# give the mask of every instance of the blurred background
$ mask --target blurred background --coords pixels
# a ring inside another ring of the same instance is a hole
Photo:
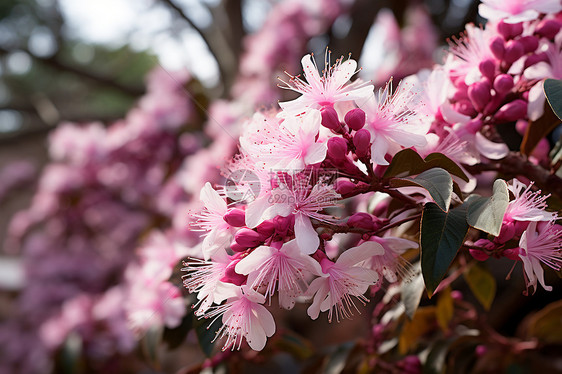
[[[238,125],[255,111],[292,95],[276,87],[278,76],[301,73],[300,57],[313,51],[321,68],[327,45],[335,58],[350,53],[361,65],[360,77],[379,86],[393,76],[396,80],[440,62],[449,37],[460,33],[468,22],[479,23],[476,0],[325,0],[303,1],[219,0],[4,0],[0,1],[0,250],[0,373],[93,372],[175,372],[205,358],[186,331],[193,328],[184,302],[189,298],[182,289],[178,261],[188,255],[199,239],[187,229],[189,209],[198,209],[197,196],[203,182],[219,180],[218,166],[235,153]],[[149,338],[154,325],[163,327],[168,347],[182,347],[178,354],[154,365]],[[498,327],[511,317],[504,312],[515,305],[524,287],[522,277],[513,277],[513,293],[503,297],[504,309],[490,317]],[[361,319],[330,328],[334,336],[352,337],[366,334]],[[299,332],[306,328],[303,321],[289,318],[288,326]],[[311,333],[312,341],[331,342],[325,333]],[[156,262],[159,267],[158,277],[149,271]]]

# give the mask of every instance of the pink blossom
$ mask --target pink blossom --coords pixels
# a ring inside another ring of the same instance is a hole
[[[314,295],[313,301],[307,312],[312,319],[316,319],[320,312],[329,311],[327,320],[332,321],[334,312],[337,322],[342,317],[349,318],[353,313],[352,308],[358,309],[352,297],[356,298],[364,304],[368,301],[364,294],[370,286],[378,282],[379,277],[376,271],[362,266],[364,262],[373,256],[382,255],[385,251],[380,244],[373,242],[366,242],[356,247],[350,248],[340,255],[335,263],[326,258],[320,261],[324,275],[313,280],[306,294]]]
[[[268,118],[262,115],[257,115],[253,117],[254,126],[249,126],[246,134],[240,138],[241,150],[257,163],[263,163],[263,167],[267,170],[281,170],[285,169],[297,172],[303,170],[306,166],[318,163],[324,160],[327,150],[327,144],[314,141],[320,129],[321,116],[319,110],[311,110],[303,115],[295,117],[290,117],[280,122],[278,119]]]
[[[226,303],[215,307],[204,315],[205,318],[213,318],[213,324],[218,317],[222,316],[222,325],[219,329],[215,339],[227,337],[222,350],[233,349],[231,350],[240,349],[243,339],[245,339],[250,347],[254,350],[259,351],[264,348],[268,337],[270,337],[274,334],[276,329],[273,317],[269,311],[262,305],[265,301],[265,297],[252,289],[248,286],[238,286],[228,283],[221,283],[217,286],[215,299],[217,303],[226,300]]]
[[[556,13],[562,10],[562,5],[559,0],[511,0],[507,1],[497,0],[483,0],[479,7],[479,14],[490,21],[502,20],[507,23],[513,24],[537,19],[541,13],[545,14],[550,13]]]
[[[290,80],[279,87],[295,91],[303,95],[292,101],[278,103],[284,112],[293,115],[301,113],[308,108],[320,109],[325,106],[333,106],[335,103],[347,101],[363,101],[373,94],[373,86],[367,82],[362,83],[358,82],[347,84],[350,79],[357,71],[357,64],[355,60],[349,59],[343,62],[343,57],[337,60],[333,66],[329,66],[329,51],[326,55],[325,68],[321,77],[319,73],[318,69],[311,55],[307,55],[302,58],[301,62],[307,82],[305,82],[297,76],[291,76]]]
[[[508,186],[509,190],[515,195],[515,199],[509,202],[508,206],[503,218],[504,222],[516,221],[551,221],[557,218],[557,214],[554,212],[549,212],[544,209],[547,207],[546,200],[550,195],[542,196],[540,190],[536,192],[531,191],[533,183],[531,183],[527,186],[516,179],[513,179],[512,184]]]
[[[279,302],[281,306],[286,309],[292,309],[295,303],[295,298],[303,294],[306,289],[305,275],[311,273],[318,276],[322,274],[321,268],[317,261],[313,260],[310,256],[304,255],[300,252],[296,239],[283,244],[280,249],[270,246],[261,246],[252,251],[249,255],[243,258],[236,266],[236,272],[242,274],[249,275],[248,279],[248,283],[252,288],[259,290],[263,285],[265,288],[265,297],[271,298],[277,288],[279,292]]]
[[[192,259],[183,263],[186,267],[181,270],[188,272],[183,277],[183,285],[192,293],[197,293],[198,302],[193,307],[199,309],[194,313],[197,315],[203,315],[211,306],[215,300],[214,294],[217,286],[221,280],[225,275],[226,270],[231,261],[225,250],[223,249],[214,253],[212,257],[212,261],[205,261],[197,259]]]
[[[539,224],[535,221],[530,223],[527,229],[522,235],[519,244],[521,249],[519,256],[523,263],[527,287],[532,286],[535,293],[537,286],[537,279],[546,291],[551,291],[553,287],[545,285],[544,278],[544,273],[541,262],[545,264],[556,271],[560,271],[562,267],[562,230],[551,222]]]
[[[380,89],[377,96],[372,96],[362,107],[366,113],[367,121],[365,128],[370,132],[373,140],[371,147],[371,158],[373,163],[380,165],[389,165],[385,158],[386,153],[394,154],[403,148],[424,146],[427,142],[425,136],[429,129],[429,124],[421,122],[421,117],[417,110],[418,98],[413,90],[409,89],[406,84],[400,84],[393,95],[392,91],[392,81],[389,81],[384,89]]]
[[[417,243],[406,239],[394,237],[380,237],[372,236],[370,241],[365,243],[373,242],[382,246],[384,252],[371,257],[370,262],[372,268],[377,271],[380,277],[384,277],[390,282],[395,282],[408,276],[409,275],[408,270],[409,263],[404,259],[400,255],[408,249],[415,248],[419,248]],[[373,246],[373,244],[367,244],[364,246]],[[374,246],[375,248],[380,250],[379,246]]]
[[[213,189],[211,185],[207,182],[201,191],[200,195],[200,199],[204,204],[204,208],[198,216],[198,219],[195,224],[207,232],[202,243],[202,251],[205,259],[208,260],[214,253],[220,249],[226,248],[230,242],[232,235],[229,225],[224,221],[223,217],[227,210],[227,205],[223,198],[221,198],[218,192]]]

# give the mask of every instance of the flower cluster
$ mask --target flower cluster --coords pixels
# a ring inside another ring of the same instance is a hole
[[[330,51],[326,51],[324,68],[320,73],[312,54],[302,57],[303,76],[289,74],[279,87],[301,94],[296,100],[279,102],[279,109],[258,112],[242,126],[237,155],[222,169],[230,184],[203,187],[199,196],[204,208],[193,217],[193,228],[202,231],[204,237],[199,258],[184,262],[184,285],[197,295],[196,315],[219,325],[217,338],[226,338],[223,349],[240,349],[244,339],[253,350],[261,350],[275,331],[275,321],[265,306],[277,295],[279,307],[290,309],[298,302],[309,302],[308,314],[313,320],[326,311],[330,321],[349,317],[368,301],[365,294],[370,288],[377,289],[383,281],[396,282],[408,273],[407,263],[401,255],[408,249],[419,247],[416,242],[394,236],[395,227],[401,229],[420,217],[418,213],[422,205],[438,200],[427,184],[393,183],[385,174],[396,154],[410,148],[427,160],[437,154],[444,155],[458,167],[452,201],[459,204],[477,186],[477,178],[469,174],[471,167],[485,160],[501,160],[510,152],[496,130],[497,125],[519,121],[518,130],[522,129],[535,117],[537,74],[556,75],[558,61],[552,51],[560,51],[560,21],[556,16],[542,14],[561,11],[560,6],[547,1],[534,17],[522,6],[519,13],[510,7],[511,17],[499,16],[484,27],[468,25],[466,34],[453,42],[444,64],[405,79],[394,88],[391,80],[376,92],[370,82],[350,79],[358,72],[356,61],[342,57],[330,65]],[[490,254],[510,256],[523,262],[528,285],[536,287],[537,280],[544,286],[541,262],[557,270],[562,266],[562,231],[555,223],[558,214],[546,212],[545,197],[515,179],[509,188],[515,197],[508,205],[499,236],[476,241],[470,252],[480,260]],[[490,1],[482,5],[483,15],[497,15],[504,11],[501,6]],[[519,248],[504,247],[514,239],[519,239]],[[400,201],[401,209],[389,208],[393,200]],[[534,155],[541,155],[541,148],[549,145],[542,142]],[[355,206],[351,211],[342,208],[345,204]]]

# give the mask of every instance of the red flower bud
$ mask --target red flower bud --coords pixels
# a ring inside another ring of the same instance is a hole
[[[481,81],[473,84],[469,86],[468,90],[468,94],[469,98],[477,111],[481,112],[491,99],[491,95],[490,90],[491,89],[490,84],[486,81]]]
[[[522,44],[525,53],[532,53],[537,49],[539,45],[539,41],[537,37],[533,36],[524,36],[517,40]]]
[[[496,64],[494,60],[490,59],[486,59],[482,61],[481,61],[479,65],[479,69],[483,76],[491,80],[494,78],[496,69]]]
[[[523,32],[523,27],[522,23],[512,24],[506,23],[502,21],[500,21],[497,26],[498,31],[506,40],[511,39],[519,35]]]
[[[510,64],[516,61],[521,57],[522,57],[525,52],[523,45],[523,44],[516,40],[511,40],[506,43],[504,58],[504,62],[505,61]]]
[[[359,129],[355,134],[353,138],[353,143],[356,149],[356,153],[358,157],[364,157],[368,154],[370,146],[370,138],[371,136],[368,130],[364,129]]]
[[[543,19],[538,25],[535,31],[538,35],[545,37],[549,39],[553,39],[562,27],[562,25],[560,21],[556,19]]]
[[[373,230],[374,226],[374,223],[370,214],[362,212],[359,212],[354,214],[350,217],[349,218],[347,222],[348,226],[360,228],[368,230]]]
[[[232,208],[234,209],[229,209],[225,215],[223,217],[224,220],[230,225],[234,227],[240,227],[245,226],[245,214],[244,210]]]
[[[490,44],[489,46],[492,53],[498,60],[502,60],[504,56],[505,50],[505,44],[503,38],[497,36],[492,39],[491,38]]]
[[[521,119],[525,117],[527,113],[527,104],[524,100],[518,99],[513,101],[502,106],[495,115],[495,119],[500,121],[507,122],[515,121]]]
[[[337,137],[333,137],[328,140],[327,144],[328,148],[327,153],[329,157],[335,160],[343,160],[346,158],[347,150],[348,150],[347,143],[343,138]]]
[[[321,111],[321,124],[326,127],[333,130],[341,129],[341,125],[336,110],[331,106],[325,106]]]
[[[500,74],[495,78],[494,83],[494,88],[497,92],[501,94],[505,94],[511,90],[514,86],[514,82],[512,76],[511,76],[507,74]]]
[[[257,232],[248,228],[241,228],[235,235],[235,241],[241,246],[246,248],[250,248],[255,247],[261,244],[263,240],[263,236]]]
[[[361,129],[362,129],[365,124],[365,118],[366,120],[365,112],[362,110],[358,108],[351,110],[347,112],[344,119],[345,123],[353,130],[357,131]]]

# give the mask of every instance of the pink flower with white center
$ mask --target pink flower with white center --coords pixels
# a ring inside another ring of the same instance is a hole
[[[552,13],[556,13],[562,11],[562,3],[558,0],[511,0],[507,1],[497,0],[483,0],[479,7],[479,15],[491,21],[497,21],[502,20],[506,23],[513,24],[537,19],[541,13],[545,14]]]
[[[276,329],[273,317],[269,311],[262,305],[265,301],[265,297],[252,289],[248,286],[238,286],[228,283],[220,283],[217,287],[215,301],[220,302],[226,300],[226,303],[215,307],[203,316],[206,318],[213,318],[213,323],[222,315],[222,324],[217,333],[215,339],[226,337],[226,341],[222,349],[224,351],[230,348],[233,350],[240,349],[243,339],[244,338],[252,349],[258,351],[262,350],[265,346],[268,337],[270,337],[274,334]]]
[[[541,61],[525,69],[524,76],[527,80],[532,81],[539,80],[529,91],[528,116],[530,120],[535,121],[543,115],[544,111],[544,106],[546,97],[544,93],[544,78],[562,79],[562,33],[559,33],[554,44],[546,41],[542,41],[537,51],[544,52],[549,61]]]
[[[307,285],[305,277],[309,272],[318,276],[322,275],[322,271],[319,263],[309,256],[302,254],[295,239],[283,244],[279,249],[274,246],[261,246],[257,248],[237,263],[235,270],[240,274],[248,275],[248,283],[254,289],[259,290],[262,286],[265,287],[265,297],[269,297],[271,303],[271,296],[275,293],[275,289],[279,291],[279,302],[280,306],[286,309],[292,309],[295,303],[296,297],[302,295],[306,289]]]
[[[200,316],[205,313],[211,306],[215,300],[214,295],[215,290],[220,281],[225,275],[226,270],[231,261],[225,250],[221,249],[213,254],[212,261],[205,261],[198,259],[192,259],[184,263],[185,267],[180,270],[188,272],[183,277],[183,283],[190,293],[197,293],[198,302],[192,308],[198,308],[194,315]]]
[[[320,109],[326,106],[333,106],[335,103],[349,101],[363,101],[373,94],[373,86],[367,82],[355,82],[347,84],[350,79],[357,71],[357,64],[355,60],[349,59],[343,62],[343,55],[333,66],[329,66],[329,53],[327,53],[323,75],[320,76],[317,66],[310,54],[303,57],[301,61],[303,68],[305,77],[307,82],[305,82],[297,76],[291,76],[290,82],[282,82],[286,85],[280,85],[280,87],[294,91],[303,95],[292,101],[278,103],[286,115],[297,115],[308,109],[306,108]]]
[[[272,190],[270,194],[256,199],[246,211],[246,224],[250,227],[255,227],[265,220],[278,216],[288,217],[292,213],[295,217],[294,231],[297,243],[302,253],[308,255],[313,254],[318,249],[320,242],[318,235],[312,224],[311,219],[315,219],[324,222],[332,222],[335,218],[320,212],[326,208],[337,207],[337,202],[341,197],[332,186],[320,181],[311,188],[308,181],[301,184],[299,178],[310,178],[297,173],[293,178],[293,184],[289,186],[281,181],[278,188]]]
[[[454,40],[456,44],[451,43],[450,48],[451,53],[448,58],[445,65],[450,72],[450,76],[454,80],[458,77],[464,77],[464,81],[468,85],[479,81],[482,77],[479,67],[480,62],[487,59],[495,59],[489,47],[489,42],[492,37],[497,35],[493,33],[491,26],[484,29],[467,23],[465,35],[459,39]]]
[[[352,307],[357,310],[353,297],[357,298],[364,305],[368,300],[364,295],[369,286],[376,284],[379,280],[378,273],[374,270],[366,268],[363,263],[372,257],[384,254],[384,249],[380,244],[373,242],[366,242],[356,247],[350,248],[340,255],[335,263],[326,258],[322,259],[320,263],[324,274],[320,277],[313,280],[306,294],[314,295],[313,301],[307,312],[312,319],[316,319],[320,312],[329,311],[327,320],[332,321],[334,313],[337,321],[342,317],[348,318],[353,315]]]
[[[515,195],[515,199],[509,202],[508,206],[503,219],[504,222],[520,221],[552,221],[557,218],[557,214],[554,212],[549,212],[544,209],[547,207],[546,200],[550,195],[542,196],[540,190],[536,192],[531,191],[533,183],[532,183],[527,186],[516,179],[513,179],[512,184],[507,188]]]
[[[285,120],[271,119],[262,116],[258,116],[253,119],[267,126],[254,128],[254,132],[240,138],[242,151],[258,163],[263,163],[263,167],[270,170],[291,170],[295,172],[301,171],[308,165],[319,163],[325,159],[327,150],[327,144],[322,142],[316,142],[316,136],[318,135],[321,122],[321,116],[320,111],[313,109],[300,116],[286,118]],[[267,125],[267,121],[277,121],[276,126]]]
[[[203,230],[207,232],[202,243],[202,250],[205,260],[209,260],[212,255],[220,249],[224,249],[229,245],[232,238],[232,234],[230,226],[226,223],[223,217],[227,211],[227,204],[217,191],[212,188],[211,184],[207,182],[200,192],[200,199],[204,204],[204,208],[200,214],[196,216],[198,218],[195,224]]]
[[[535,293],[537,286],[537,279],[546,291],[551,291],[553,287],[545,285],[544,278],[544,272],[540,262],[545,264],[556,271],[560,271],[562,267],[562,231],[559,226],[555,225],[551,222],[541,224],[535,221],[530,223],[527,229],[522,235],[519,243],[520,249],[519,256],[523,263],[527,287],[532,286]]]
[[[417,109],[419,103],[417,94],[408,88],[406,84],[400,84],[392,95],[392,81],[389,81],[384,89],[380,89],[378,95],[370,98],[363,107],[367,117],[365,128],[370,132],[372,140],[371,151],[371,159],[373,163],[380,165],[389,165],[385,158],[386,153],[394,154],[403,148],[418,147],[424,146],[427,142],[425,136],[429,129],[429,124],[422,121]]]
[[[417,243],[406,239],[394,237],[384,237],[384,238],[373,236],[367,242],[363,243],[366,246],[372,246],[377,249],[382,246],[384,253],[373,256],[370,260],[371,267],[378,272],[379,276],[384,276],[388,281],[392,283],[409,276],[409,263],[403,258],[400,255],[408,249],[415,248],[419,248]],[[365,244],[367,243],[374,243],[372,244]]]

